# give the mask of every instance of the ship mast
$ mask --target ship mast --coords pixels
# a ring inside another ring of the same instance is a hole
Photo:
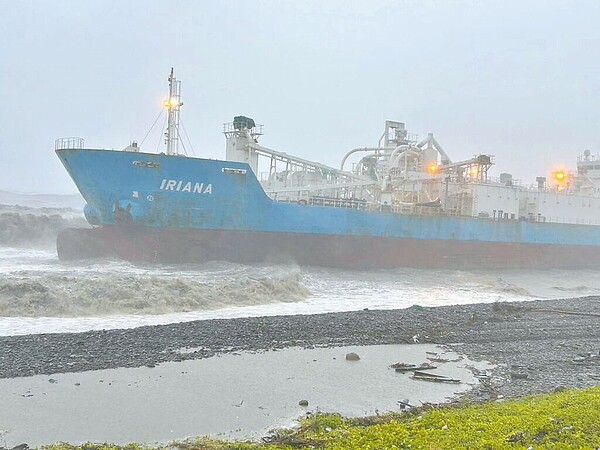
[[[168,110],[168,118],[167,129],[165,135],[168,155],[179,155],[179,117],[180,107],[184,104],[181,100],[181,81],[179,81],[174,77],[173,68],[172,68],[168,79],[169,83],[169,97],[164,101],[164,105]]]

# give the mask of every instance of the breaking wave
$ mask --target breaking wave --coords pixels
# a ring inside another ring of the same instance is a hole
[[[9,247],[24,247],[39,246],[46,247],[55,245],[57,234],[62,230],[69,227],[88,227],[87,223],[81,214],[70,208],[32,208],[20,206],[14,206],[0,205],[0,246]]]
[[[531,295],[529,291],[524,288],[507,282],[503,280],[499,279],[497,284],[492,288],[500,293],[507,294],[513,294],[521,296],[527,297]]]
[[[529,290],[522,286],[509,281],[502,276],[483,272],[457,271],[446,273],[446,276],[452,284],[462,290],[477,292],[485,292],[497,294],[506,294],[527,297],[531,296]]]
[[[221,280],[209,283],[195,281],[191,279],[129,276],[80,277],[48,276],[36,278],[14,278],[6,277],[0,280],[0,316],[9,317],[72,317],[123,314],[162,314],[217,309],[234,306],[247,306],[283,302],[298,302],[306,299],[311,293],[302,284],[300,274],[278,279],[267,277],[237,281],[232,279]]]
[[[579,285],[577,286],[569,287],[553,286],[553,289],[558,291],[565,292],[576,292],[580,293],[583,292],[592,291],[594,290],[585,285]]]

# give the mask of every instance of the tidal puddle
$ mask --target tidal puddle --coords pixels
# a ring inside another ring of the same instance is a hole
[[[0,443],[9,447],[23,442],[35,446],[57,442],[81,443],[86,442],[110,442],[120,444],[135,442],[151,444],[200,435],[211,435],[226,439],[258,438],[274,428],[294,425],[296,419],[311,411],[338,412],[346,416],[362,416],[401,410],[398,401],[408,400],[413,406],[428,402],[441,403],[468,389],[477,381],[467,366],[485,369],[491,367],[485,363],[476,363],[438,346],[417,344],[311,349],[292,348],[262,353],[229,354],[206,359],[164,364],[151,368],[128,368],[38,376],[0,380]],[[410,379],[410,373],[397,373],[388,366],[397,362],[420,364],[436,358],[436,354],[445,361],[433,372],[462,380],[460,384],[435,383]],[[355,351],[360,357],[360,361],[346,361],[345,354]],[[298,406],[301,399],[309,401],[308,407]]]

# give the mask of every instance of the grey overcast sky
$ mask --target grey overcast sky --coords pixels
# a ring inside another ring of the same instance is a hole
[[[261,143],[268,147],[338,166],[343,154],[352,148],[376,144],[386,118],[405,121],[410,131],[422,137],[431,131],[455,161],[483,151],[497,156],[494,173],[509,172],[529,183],[559,162],[573,168],[577,156],[586,148],[600,152],[600,1],[449,1],[320,0],[312,1],[138,1],[80,0],[28,1],[0,0],[0,189],[20,192],[75,193],[76,189],[54,154],[54,139],[66,136],[84,136],[88,147],[123,148],[132,140],[141,141],[160,110],[170,66],[182,81],[182,118],[197,156],[224,157],[222,125],[236,115],[248,115],[266,126]],[[161,136],[156,131],[144,142],[144,150],[155,152]]]

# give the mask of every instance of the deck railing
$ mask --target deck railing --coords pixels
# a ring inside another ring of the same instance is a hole
[[[64,138],[60,138],[55,140],[55,150],[64,149],[79,149],[84,148],[84,144],[85,142],[83,138],[75,137],[66,137]]]
[[[561,217],[533,216],[528,218],[515,216],[510,218],[478,215],[470,215],[461,213],[460,208],[450,208],[410,205],[382,205],[378,203],[368,202],[364,200],[320,197],[308,197],[300,200],[286,199],[274,199],[280,203],[290,203],[311,206],[320,206],[360,210],[365,211],[375,211],[388,212],[394,214],[403,214],[410,215],[433,216],[470,217],[488,221],[512,221],[510,222],[522,221],[544,223],[556,223],[600,226],[600,221],[595,220]]]

